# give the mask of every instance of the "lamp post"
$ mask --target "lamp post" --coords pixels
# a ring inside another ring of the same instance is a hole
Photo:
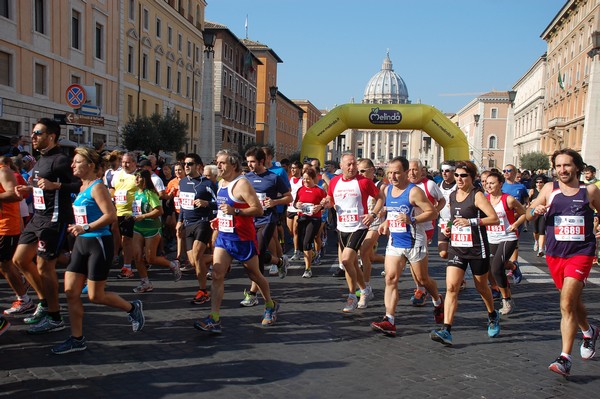
[[[270,86],[269,89],[270,100],[269,117],[269,133],[268,142],[274,149],[276,144],[277,126],[277,121],[276,117],[277,111],[277,100],[276,102],[277,97],[278,87],[276,86]]]
[[[200,140],[201,144],[200,149],[200,155],[204,162],[210,162],[214,157],[216,153],[215,121],[214,110],[214,81],[214,48],[216,40],[216,35],[214,32],[205,30],[203,34],[204,45],[205,47],[204,51],[206,58],[203,63],[202,86],[202,93],[201,116],[202,122]],[[192,143],[192,151],[196,152]]]
[[[479,167],[483,167],[483,152],[482,154],[483,142],[482,133],[480,128],[479,123],[481,116],[480,114],[473,114],[473,118],[475,125],[475,138],[473,148],[473,156],[475,163],[479,165]],[[474,158],[477,157],[479,162]],[[475,147],[479,145],[479,149]]]
[[[588,165],[600,165],[600,153],[597,148],[597,144],[600,140],[600,45],[600,31],[595,31],[591,34],[592,44],[592,48],[587,54],[591,59],[591,64],[585,111],[585,116],[581,154],[583,158]]]
[[[513,90],[507,92],[508,96],[509,104],[507,112],[507,118],[505,134],[504,147],[503,165],[510,164],[518,164],[518,159],[514,159],[514,148],[513,144],[514,140],[514,103],[516,96],[517,92]]]

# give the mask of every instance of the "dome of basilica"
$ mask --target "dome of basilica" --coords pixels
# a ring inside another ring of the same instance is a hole
[[[362,103],[397,104],[407,104],[411,102],[408,99],[408,90],[403,80],[398,74],[394,72],[391,60],[388,52],[383,62],[381,70],[370,79],[365,89]]]

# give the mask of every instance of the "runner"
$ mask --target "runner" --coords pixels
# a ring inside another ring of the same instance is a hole
[[[300,244],[297,232],[298,216],[298,210],[291,203],[287,208],[287,225],[291,235],[293,237],[294,253],[289,260],[299,260],[303,257],[302,252],[299,248]],[[291,163],[290,171],[292,176],[289,179],[291,190],[291,195],[294,200],[298,191],[303,185],[303,176],[301,164],[298,160]]]
[[[465,274],[466,268],[470,266],[473,276],[475,287],[480,294],[488,313],[488,335],[493,338],[500,334],[500,314],[495,310],[491,291],[488,285],[489,261],[489,248],[485,226],[499,224],[499,219],[491,204],[485,197],[482,191],[474,187],[473,182],[477,174],[477,167],[470,161],[458,161],[455,166],[455,177],[457,181],[457,190],[450,195],[451,225],[446,227],[445,234],[450,235],[449,258],[446,270],[446,295],[444,305],[444,325],[438,330],[433,330],[430,335],[432,340],[451,346],[452,342],[451,328],[458,305],[458,294]]]
[[[408,181],[408,174],[409,162],[404,157],[396,157],[388,163],[388,176],[390,184],[384,192],[386,217],[379,229],[380,234],[391,235],[386,248],[385,265],[385,315],[382,321],[371,323],[372,329],[390,336],[396,336],[395,313],[398,301],[398,281],[408,260],[414,269],[416,274],[431,294],[434,307],[434,318],[437,324],[443,322],[443,297],[438,293],[437,286],[434,280],[429,278],[427,270],[427,240],[424,226],[425,222],[435,220],[437,213],[423,191]],[[417,216],[417,208],[420,212]]]
[[[409,181],[424,191],[428,199],[432,204],[438,214],[445,206],[446,201],[442,192],[433,180],[427,179],[427,169],[423,167],[421,161],[413,159],[409,161],[408,177]],[[416,287],[413,295],[410,299],[410,303],[414,306],[425,306],[427,291],[416,276],[412,266],[410,270],[414,280]],[[435,230],[435,221],[428,221],[423,224],[427,237],[427,244],[430,244]],[[427,258],[423,261],[428,262]]]
[[[362,272],[359,267],[357,253],[368,232],[368,228],[373,222],[383,207],[384,201],[384,195],[380,192],[372,181],[359,174],[355,156],[351,153],[343,153],[340,162],[342,174],[331,179],[328,190],[328,194],[325,205],[327,207],[334,207],[337,215],[338,247],[341,252],[340,261],[345,271],[346,280],[349,292],[346,304],[342,310],[347,313],[353,312],[358,306],[358,301],[355,290],[360,289],[360,297],[366,297],[363,301],[365,308],[373,295],[372,291],[368,290],[365,284]],[[368,213],[367,201],[370,196],[378,199],[372,213]]]
[[[135,154],[130,152],[122,156],[122,169],[114,174],[112,182],[114,187],[111,191],[114,201],[116,207],[123,255],[123,267],[117,277],[121,279],[128,279],[134,276],[131,265],[133,257],[133,236],[134,220],[132,214],[134,199],[137,188],[134,173],[137,168],[137,158]]]
[[[365,283],[366,289],[372,293],[372,288],[370,283],[370,279],[372,270],[372,259],[376,252],[379,235],[378,229],[382,222],[379,214],[369,227],[367,234],[360,248],[360,260],[362,263],[362,272]],[[369,159],[360,159],[358,162],[358,172],[363,176],[373,181],[379,191],[384,192],[386,185],[383,180],[376,179],[375,174],[375,168],[373,162]],[[372,213],[377,202],[377,198],[369,197],[368,202],[368,212]],[[358,308],[365,308],[368,297],[361,297],[359,300]],[[372,299],[375,297],[371,295]]]
[[[115,208],[112,203],[110,193],[97,176],[101,158],[95,150],[79,146],[75,151],[72,167],[74,175],[82,180],[82,186],[73,204],[75,224],[69,225],[68,232],[76,237],[71,259],[64,276],[66,297],[67,296],[71,334],[66,341],[53,347],[50,351],[55,354],[64,354],[87,349],[86,341],[83,335],[83,319],[84,309],[81,298],[82,290],[87,281],[89,298],[92,303],[105,305],[128,312],[128,317],[134,331],[140,331],[144,325],[143,305],[138,299],[130,303],[114,293],[105,291],[106,282],[112,262],[113,242],[109,226],[117,220]]]
[[[533,222],[534,226],[534,230],[533,234],[534,238],[534,245],[533,249],[537,254],[538,257],[542,257],[545,255],[546,233],[545,218],[539,217]],[[540,175],[535,178],[534,183],[534,187],[529,190],[529,200],[531,204],[538,196],[541,190],[544,186],[546,184],[547,180],[544,175]]]
[[[265,168],[265,152],[259,147],[252,147],[245,152],[246,159],[251,172],[244,175],[253,187],[263,207],[263,215],[255,217],[255,224],[257,236],[259,261],[259,270],[264,274],[264,266],[272,264],[277,265],[278,273],[280,278],[286,278],[289,262],[286,255],[279,257],[267,250],[276,229],[278,221],[275,209],[277,205],[289,204],[292,200],[287,181]],[[259,286],[253,281],[249,290],[244,291],[245,299],[239,304],[243,306],[254,306],[258,304],[257,294]]]
[[[156,255],[161,237],[162,227],[160,216],[163,212],[162,206],[155,188],[152,182],[151,174],[147,169],[142,169],[135,172],[135,179],[137,190],[135,196],[132,214],[134,222],[133,233],[133,252],[135,261],[135,265],[141,280],[141,284],[132,290],[136,293],[143,293],[153,291],[153,286],[149,280],[147,264],[168,267],[172,272],[175,283],[180,280],[182,275],[178,260],[170,261],[165,257]]]
[[[518,266],[509,260],[516,246],[518,238],[518,227],[525,222],[525,208],[513,197],[500,191],[504,180],[503,176],[497,172],[490,172],[485,182],[487,197],[497,214],[500,221],[500,225],[490,225],[486,227],[488,239],[490,244],[491,266],[491,271],[502,295],[502,308],[498,311],[503,315],[509,315],[514,309],[514,303],[511,296],[511,291],[505,270],[512,270],[514,282],[521,282],[522,274]]]
[[[31,136],[33,148],[39,150],[41,155],[32,172],[32,186],[19,185],[14,188],[21,199],[33,192],[35,213],[21,235],[13,260],[15,264],[22,272],[38,294],[40,301],[34,314],[23,321],[27,324],[33,324],[28,333],[37,334],[61,330],[66,327],[61,316],[58,295],[58,280],[56,272],[56,262],[64,243],[67,225],[73,222],[73,213],[70,196],[80,190],[81,182],[73,176],[68,157],[64,155],[57,144],[60,133],[60,126],[53,119],[41,118],[34,127]],[[32,261],[37,256],[37,265]]]
[[[169,181],[167,187],[166,192],[168,197],[173,204],[174,213],[171,215],[171,219],[175,219],[171,222],[176,228],[176,225],[180,215],[180,209],[179,186],[181,179],[185,177],[184,167],[181,163],[177,163],[173,166],[174,174],[174,178]],[[183,260],[182,255],[186,250],[185,242],[182,231],[175,228],[177,242],[176,257],[180,263],[182,272],[187,271],[195,270],[195,268],[189,264],[189,262]]]
[[[444,207],[439,210],[439,221],[438,244],[439,256],[443,259],[448,259],[448,251],[449,237],[444,234],[446,226],[451,217],[449,202],[450,194],[457,190],[456,181],[454,174],[455,169],[453,161],[443,162],[441,166],[441,171],[443,180],[439,183],[439,187],[444,197],[446,203]]]
[[[23,224],[20,212],[20,198],[15,192],[14,188],[18,185],[16,177],[10,166],[10,157],[2,156],[0,161],[0,266],[2,274],[9,284],[16,296],[16,300],[13,302],[11,307],[3,311],[3,315],[13,315],[22,314],[31,310],[36,307],[32,299],[28,296],[26,287],[19,271],[12,261],[13,256],[19,240]]]
[[[593,232],[593,221],[594,209],[600,209],[600,191],[597,186],[591,184],[587,186],[578,179],[585,166],[580,154],[568,148],[555,151],[551,160],[556,173],[556,180],[545,185],[526,213],[528,219],[533,220],[544,214],[546,221],[546,261],[553,280],[560,293],[562,351],[560,355],[548,368],[552,371],[567,377],[570,373],[572,361],[571,354],[578,326],[581,330],[584,338],[580,350],[581,357],[585,360],[593,358],[596,353],[595,345],[600,332],[600,328],[589,324],[586,311],[582,298],[582,292],[591,269],[595,253],[596,238]]]
[[[224,279],[234,259],[243,263],[250,279],[258,285],[265,301],[265,308],[262,325],[268,326],[276,321],[279,304],[271,298],[269,284],[259,269],[256,234],[254,223],[254,217],[260,217],[263,213],[263,207],[251,184],[242,174],[241,159],[240,155],[229,150],[221,150],[216,154],[217,164],[220,180],[217,196],[218,206],[218,217],[212,221],[212,226],[219,231],[215,245],[213,259],[211,312],[207,317],[194,323],[194,328],[216,334],[221,333],[220,308],[224,293]]]
[[[186,174],[185,178],[181,179],[179,188],[180,206],[181,210],[176,230],[182,230],[186,241],[187,255],[190,262],[195,268],[199,289],[190,303],[195,304],[202,304],[210,300],[210,296],[207,290],[207,278],[208,266],[205,261],[204,254],[212,238],[212,230],[209,222],[214,218],[213,211],[217,209],[216,195],[217,187],[212,181],[201,174],[203,168],[200,156],[194,153],[188,153],[184,162]]]
[[[526,186],[517,181],[517,168],[511,164],[507,164],[503,170],[505,181],[502,187],[502,192],[510,195],[516,198],[523,206],[527,207],[529,203],[529,199],[528,190]],[[518,256],[519,246],[517,240],[517,246],[511,256],[511,261],[518,266]],[[522,231],[527,231],[525,224],[522,224],[519,233]]]
[[[313,259],[313,254],[317,252],[313,247],[313,244],[317,235],[320,231],[322,211],[323,207],[322,202],[327,196],[326,192],[315,184],[317,175],[314,169],[308,169],[302,176],[303,182],[303,186],[299,188],[292,203],[293,208],[298,209],[298,228],[297,226],[298,241],[304,254],[305,270],[302,276],[304,278],[312,278],[312,273],[311,267]]]

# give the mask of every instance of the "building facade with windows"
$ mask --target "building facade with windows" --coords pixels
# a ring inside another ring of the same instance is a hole
[[[182,150],[186,152],[198,152],[201,140],[202,77],[204,46],[203,36],[206,1],[202,0],[125,0],[121,16],[121,41],[120,58],[122,67],[119,75],[120,85],[119,101],[121,105],[119,109],[119,126],[125,125],[131,117],[148,116],[156,113],[163,115],[168,111],[172,112],[188,125],[186,145]]]
[[[217,149],[230,149],[241,152],[246,145],[256,141],[257,77],[257,70],[260,62],[245,45],[243,40],[238,39],[226,26],[212,22],[206,22],[206,31],[214,34],[216,38],[214,49],[214,105],[215,125],[214,132]]]
[[[68,87],[75,83],[85,86],[89,105],[98,108],[104,120],[104,126],[84,127],[81,135],[76,135],[72,124],[62,128],[62,139],[70,139],[76,143],[91,144],[104,141],[109,145],[117,145],[119,74],[119,3],[106,0],[56,0],[52,2],[41,0],[22,1],[14,0],[0,0],[0,136],[23,136],[27,145],[30,141],[31,130],[38,118],[74,112],[67,103],[65,94]]]
[[[288,98],[282,93],[278,91],[276,100],[277,104],[277,125],[276,142],[274,147],[275,151],[275,158],[278,160],[290,157],[294,153],[299,152],[303,128],[304,110],[293,101]]]

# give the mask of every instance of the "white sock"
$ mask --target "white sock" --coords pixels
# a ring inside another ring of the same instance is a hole
[[[131,270],[132,269],[131,264],[124,264],[123,267],[124,268]]]
[[[583,336],[587,338],[591,338],[593,335],[593,329],[591,324],[590,323],[589,328],[587,331],[583,331],[582,329]]]
[[[433,300],[433,296],[432,298],[432,302],[434,306],[438,306],[442,303],[441,296],[439,296],[437,300]]]
[[[141,278],[142,285],[143,284],[150,284],[149,278],[147,277],[145,278]]]
[[[570,361],[572,361],[571,355],[563,352],[561,352],[561,356],[565,358]]]
[[[395,324],[395,317],[392,315],[386,314],[386,316],[389,322],[393,325]]]
[[[18,296],[17,294],[17,299],[24,302],[24,303],[28,303],[32,300],[31,299],[27,294],[22,295],[24,296]]]

